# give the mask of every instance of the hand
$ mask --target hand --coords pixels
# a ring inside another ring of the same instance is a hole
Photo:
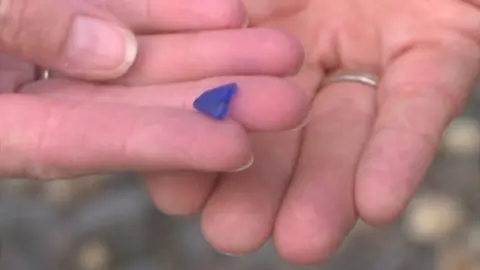
[[[306,61],[301,72],[292,79],[309,95],[313,105],[308,126],[298,131],[252,135],[256,164],[241,173],[161,175],[150,175],[150,188],[159,208],[170,214],[191,214],[202,208],[203,231],[207,239],[215,248],[224,253],[243,254],[257,250],[272,236],[279,253],[287,260],[300,264],[314,264],[322,261],[335,251],[352,228],[359,217],[374,225],[386,224],[401,214],[409,199],[421,182],[432,159],[445,126],[460,112],[478,73],[480,52],[480,18],[479,1],[441,0],[432,1],[358,0],[316,1],[280,0],[245,0],[252,25],[272,27],[297,36],[302,42],[306,51]],[[317,88],[327,73],[347,68],[355,69],[380,75],[382,79],[378,89],[352,83],[337,84],[326,87],[317,94]]]
[[[125,28],[140,33],[162,31],[170,33],[161,35],[139,35],[134,39],[139,53],[133,65],[121,72],[116,68],[101,70],[72,68],[73,62],[64,62],[64,54],[47,46],[50,42],[58,48],[65,48],[64,31],[56,32],[55,24],[40,20],[54,16],[53,10],[59,13],[58,24],[68,24],[69,20],[62,21],[64,14],[55,9],[52,1],[15,6],[29,1],[14,1],[10,9],[5,9],[11,21],[2,20],[5,31],[0,39],[6,45],[0,57],[0,81],[2,86],[0,100],[0,177],[22,177],[50,179],[88,174],[122,171],[147,172],[170,170],[233,171],[251,166],[251,149],[247,131],[264,131],[288,129],[299,125],[307,114],[308,99],[296,86],[278,77],[297,72],[303,58],[301,47],[292,39],[276,31],[240,29],[245,20],[243,8],[235,1],[215,0],[203,1],[201,6],[197,1],[156,1],[148,8],[150,17],[145,20],[136,0],[129,3],[112,0],[102,2],[108,9],[91,8],[98,13],[112,11],[118,20],[125,23]],[[239,83],[240,91],[232,105],[231,118],[226,121],[214,121],[195,112],[191,106],[193,100],[205,90],[232,81]],[[56,69],[60,74],[53,79],[34,81],[34,66],[32,62]],[[82,62],[107,66],[103,60],[87,52]],[[60,39],[47,39],[41,35],[28,36],[36,29],[47,29],[50,37]],[[103,79],[102,84],[66,78],[73,77]],[[212,31],[186,32],[181,31],[202,29],[197,23]],[[74,13],[73,4],[64,13]],[[67,6],[62,0],[59,8]],[[192,18],[191,11],[199,14]],[[31,60],[22,61],[16,56]],[[38,44],[36,52],[32,44]],[[23,14],[31,15],[28,20]],[[102,47],[101,54],[107,50]]]

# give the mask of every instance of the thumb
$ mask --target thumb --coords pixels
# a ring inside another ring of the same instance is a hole
[[[113,16],[102,10],[97,9],[85,3],[61,0],[0,0],[0,50],[36,64],[72,76],[87,79],[112,79],[123,75],[133,63],[137,53],[137,45],[134,34],[121,26]]]

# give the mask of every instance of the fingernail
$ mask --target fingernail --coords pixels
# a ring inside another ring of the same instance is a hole
[[[297,131],[302,129],[308,125],[310,123],[311,119],[312,118],[308,117],[306,118],[305,118],[301,124],[290,130],[291,131]]]
[[[251,167],[254,163],[254,157],[252,156],[248,163],[247,163],[239,168],[232,171],[230,172],[239,172],[244,171]]]
[[[130,32],[115,25],[95,18],[84,16],[77,16],[72,25],[65,53],[66,63],[66,67],[70,72],[105,79],[115,78],[120,76],[127,71],[129,67],[133,64],[137,54],[137,43],[135,37]]]

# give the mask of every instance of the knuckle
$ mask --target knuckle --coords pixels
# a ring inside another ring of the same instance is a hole
[[[49,112],[49,116],[45,123],[46,123],[45,128],[42,128],[36,137],[31,147],[32,147],[31,157],[30,160],[26,161],[24,165],[24,175],[29,178],[40,180],[52,180],[60,175],[53,167],[50,163],[49,157],[45,154],[48,150],[50,142],[49,127],[47,126],[52,121],[54,117]]]
[[[28,5],[25,4],[25,0],[19,0],[14,2],[13,0],[2,0],[0,3],[0,31],[1,42],[5,45],[13,45],[16,40],[20,39],[23,34],[22,30],[25,28],[26,21],[24,21],[25,16],[23,15],[29,11],[27,11]]]
[[[289,67],[288,68],[287,72],[294,74],[300,69],[305,59],[305,53],[303,47],[300,42],[291,36],[283,32],[271,29],[262,29],[264,32],[264,36],[269,36],[271,41],[265,44],[267,50],[276,55],[279,56],[281,66]]]
[[[8,50],[31,57],[30,52],[42,52],[41,57],[47,59],[54,55],[60,54],[66,41],[68,30],[71,22],[72,14],[71,9],[64,7],[68,7],[66,2],[60,1],[45,0],[40,3],[33,3],[29,0],[0,0],[0,45]]]
[[[65,106],[55,106],[51,105],[45,112],[42,123],[35,132],[36,135],[28,147],[30,148],[29,155],[24,165],[24,174],[30,178],[34,178],[40,180],[52,180],[69,176],[72,172],[65,166],[68,161],[63,158],[69,153],[62,153],[62,151],[68,150],[61,144],[59,144],[58,139],[62,137],[61,135],[68,135],[68,133],[64,133],[64,127],[68,127],[68,114],[79,106],[79,104],[75,102],[70,103],[65,103]]]
[[[44,180],[50,180],[64,176],[69,172],[64,153],[67,149],[57,142],[61,138],[58,127],[64,124],[66,120],[64,115],[65,109],[58,110],[55,102],[49,103],[45,103],[41,109],[37,109],[36,102],[29,102],[27,97],[14,97],[14,95],[6,96],[1,99],[2,114],[0,116],[0,123],[5,129],[0,135],[0,177],[26,178]],[[30,107],[31,111],[18,110],[19,107],[25,108]],[[25,103],[20,102],[21,98]]]

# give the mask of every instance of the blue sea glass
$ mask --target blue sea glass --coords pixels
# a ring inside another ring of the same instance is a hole
[[[224,120],[228,114],[231,101],[233,97],[238,91],[238,85],[235,83],[230,83],[206,91],[195,100],[193,104],[194,108],[198,111],[208,116],[218,120]]]

